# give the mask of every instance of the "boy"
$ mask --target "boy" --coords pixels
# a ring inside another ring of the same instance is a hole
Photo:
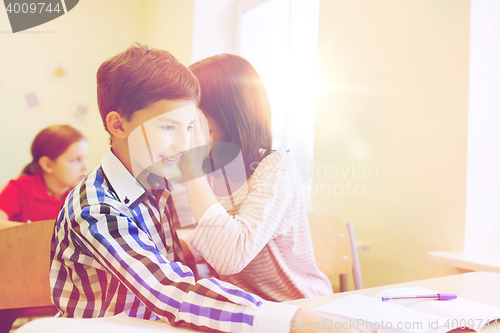
[[[265,301],[230,284],[214,279],[203,279],[196,281],[190,269],[182,263],[184,259],[179,241],[172,225],[172,208],[169,183],[165,179],[183,152],[189,149],[196,120],[200,92],[197,80],[191,72],[167,52],[140,46],[135,46],[102,63],[97,74],[98,106],[105,128],[111,135],[111,148],[103,158],[101,166],[95,169],[69,194],[56,222],[52,246],[50,277],[53,301],[62,317],[87,318],[109,316],[124,312],[130,316],[151,320],[162,319],[174,325],[187,324],[194,328],[206,327],[225,332],[289,332],[292,318],[296,321],[320,321],[325,317],[288,305]]]

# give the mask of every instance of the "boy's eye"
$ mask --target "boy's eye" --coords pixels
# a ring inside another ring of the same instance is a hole
[[[194,126],[193,125],[189,125],[188,128],[188,130],[190,130],[194,128]]]
[[[174,128],[174,126],[170,125],[166,126],[161,127],[166,130],[173,130]]]

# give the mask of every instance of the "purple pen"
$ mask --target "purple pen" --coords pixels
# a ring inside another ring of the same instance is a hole
[[[425,299],[429,299],[442,300],[440,301],[447,300],[452,300],[457,298],[457,295],[452,293],[436,293],[438,294],[426,295],[402,296],[398,296],[382,297],[382,301],[399,300],[406,300]]]

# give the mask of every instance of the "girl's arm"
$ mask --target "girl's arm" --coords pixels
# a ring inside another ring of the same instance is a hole
[[[220,203],[211,204],[201,217],[197,217],[199,222],[191,240],[191,244],[219,274],[225,275],[236,274],[247,266],[270,240],[278,235],[286,233],[290,226],[282,223],[283,217],[290,204],[294,189],[292,177],[282,164],[280,154],[274,154],[261,163],[253,176],[250,191],[241,203],[234,202],[239,205],[237,214],[233,216],[228,213]],[[200,198],[203,188],[210,189],[208,182],[204,179],[197,179],[187,183],[186,188],[193,211],[203,203],[208,206],[207,202]]]
[[[15,226],[20,224],[22,222],[16,222],[8,221],[10,217],[14,216],[19,213],[22,209],[24,200],[21,189],[19,185],[15,180],[11,180],[0,193],[0,229]]]
[[[291,195],[294,190],[292,178],[286,168],[282,168],[281,155],[277,154],[261,163],[254,174],[252,188],[241,205],[237,215],[231,216],[218,202],[206,178],[201,171],[201,164],[207,153],[199,149],[193,149],[190,153],[182,156],[180,167],[184,179],[192,179],[184,183],[194,218],[199,222],[192,239],[191,244],[219,274],[226,275],[239,273],[258,254],[274,235],[291,200]],[[196,122],[191,147],[200,147],[205,142],[200,123],[204,118],[200,117],[200,122]]]
[[[218,202],[209,184],[206,176],[202,176],[191,180],[184,183],[193,216],[196,222],[200,221],[207,210],[212,206]]]
[[[12,227],[15,226],[20,225],[23,223],[19,222],[8,221],[9,218],[7,214],[2,210],[0,210],[0,230],[6,228]]]

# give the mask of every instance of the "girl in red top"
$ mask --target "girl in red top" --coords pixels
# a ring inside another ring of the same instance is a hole
[[[69,191],[85,178],[88,167],[86,160],[88,149],[86,139],[79,131],[68,125],[51,125],[37,134],[31,146],[32,162],[25,166],[20,176],[16,179],[10,181],[0,194],[0,229],[17,225],[21,222],[26,222],[56,219],[60,209]],[[0,333],[9,332],[13,323],[21,311],[20,309],[5,309],[0,311]]]
[[[20,177],[10,181],[0,194],[0,226],[16,225],[5,221],[29,222],[52,219],[56,219],[61,206],[69,191],[85,177],[88,167],[86,160],[88,149],[86,140],[79,131],[68,125],[52,125],[39,132],[32,143],[31,150],[33,160],[24,168]]]

